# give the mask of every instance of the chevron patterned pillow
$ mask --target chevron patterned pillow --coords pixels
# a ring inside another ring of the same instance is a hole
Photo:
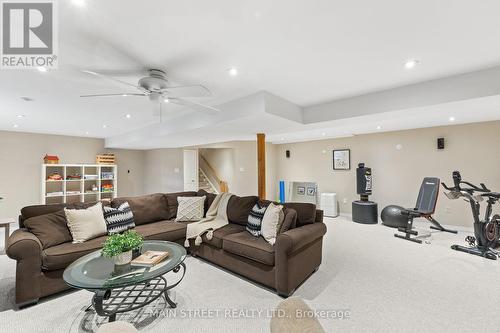
[[[120,233],[127,230],[135,227],[134,219],[133,214],[129,205],[128,202],[123,202],[118,208],[114,208],[106,206],[103,207],[104,212],[104,216],[107,226],[107,230],[109,235]]]
[[[267,208],[268,207],[263,207],[258,203],[256,203],[253,207],[249,214],[246,229],[249,232],[254,236],[257,237],[261,235],[261,225],[264,214]]]
[[[207,197],[203,196],[201,197],[177,197],[178,203],[177,215],[175,221],[182,221],[186,222],[191,221],[198,221],[202,219],[204,215],[204,202]]]

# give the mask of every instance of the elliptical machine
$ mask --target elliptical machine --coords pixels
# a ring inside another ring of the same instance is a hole
[[[450,199],[457,199],[461,197],[470,204],[474,221],[474,232],[475,236],[467,236],[465,240],[470,246],[452,245],[451,249],[483,257],[494,260],[498,259],[499,253],[493,249],[500,244],[499,238],[500,236],[500,216],[495,214],[492,218],[492,207],[500,198],[500,193],[496,192],[491,192],[482,182],[479,187],[466,181],[463,181],[459,171],[454,171],[452,175],[453,176],[454,186],[450,187],[443,183],[442,186],[450,192],[444,194]],[[487,203],[484,219],[480,218],[480,204],[486,197]]]

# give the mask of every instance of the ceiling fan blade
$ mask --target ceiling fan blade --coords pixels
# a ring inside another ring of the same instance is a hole
[[[175,98],[180,97],[208,97],[212,95],[209,89],[201,85],[192,85],[190,86],[184,86],[170,87],[160,90],[164,95]]]
[[[220,113],[218,112],[222,112],[219,109],[209,106],[201,104],[187,100],[180,98],[168,98],[169,103],[177,104],[180,105],[185,106],[194,110],[214,115]]]
[[[149,74],[148,69],[144,68],[130,68],[126,69],[88,69],[81,71],[87,73],[91,74],[89,72],[93,73],[97,73],[108,77],[139,77],[146,76]]]
[[[82,95],[79,97],[114,97],[119,96],[123,97],[134,96],[139,96],[143,97],[148,95],[144,94],[134,93],[113,93],[111,94],[98,94]]]
[[[82,70],[82,72],[88,74],[92,75],[108,80],[113,81],[113,82],[128,86],[129,87],[133,87],[142,91],[147,92],[144,88],[138,86],[115,78],[104,74],[93,71],[87,70]]]

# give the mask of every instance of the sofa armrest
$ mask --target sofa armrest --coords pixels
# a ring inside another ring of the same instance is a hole
[[[16,260],[20,260],[29,257],[37,257],[41,259],[42,245],[39,239],[33,234],[25,229],[18,229],[13,232],[11,236],[10,236],[6,245],[6,252],[9,257]]]
[[[278,294],[287,297],[293,293],[294,289],[298,286],[310,275],[318,268],[321,263],[322,253],[322,238],[326,232],[326,225],[321,222],[317,222],[292,229],[278,235],[275,245],[275,251],[276,287]]]
[[[290,254],[296,251],[324,236],[326,232],[326,225],[321,222],[317,222],[292,229],[278,235],[276,243],[276,251],[278,252]]]
[[[10,236],[6,245],[6,252],[9,257],[16,260],[16,304],[19,306],[32,303],[36,303],[41,296],[41,285],[40,280],[42,276],[42,244],[36,236],[25,229],[18,229]]]

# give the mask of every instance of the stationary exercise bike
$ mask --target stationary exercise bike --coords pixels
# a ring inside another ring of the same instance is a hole
[[[451,248],[455,250],[484,257],[489,259],[496,260],[500,254],[494,248],[500,245],[500,215],[494,215],[492,218],[492,208],[495,203],[499,201],[500,197],[500,193],[491,191],[482,183],[478,186],[462,180],[460,172],[454,170],[453,175],[454,187],[449,187],[443,182],[442,186],[449,191],[446,195],[449,199],[457,199],[461,197],[470,204],[474,221],[474,232],[475,236],[467,236],[465,240],[471,246],[452,245]],[[480,204],[485,198],[487,203],[484,219],[480,218]]]

